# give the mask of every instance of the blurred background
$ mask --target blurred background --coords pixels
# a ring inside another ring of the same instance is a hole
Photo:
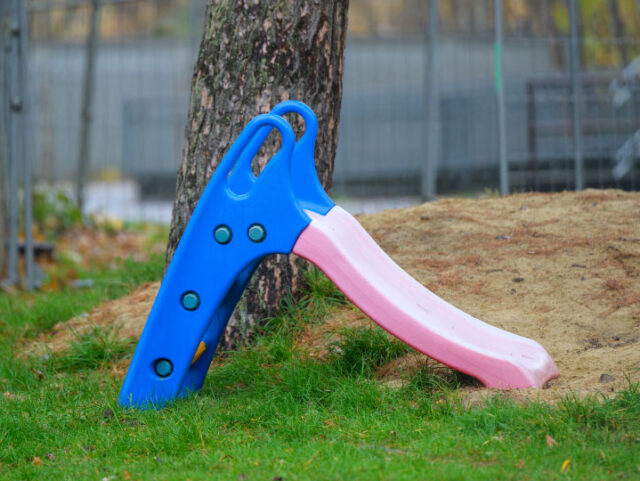
[[[611,187],[636,190],[639,182],[638,77],[640,70],[640,0],[351,0],[338,151],[335,163],[333,196],[354,213],[412,204],[441,195],[488,195],[501,193]],[[27,225],[53,208],[58,209],[58,223],[88,213],[134,221],[169,222],[188,106],[191,77],[206,9],[204,0],[4,0],[0,3],[1,165],[0,235],[12,252],[29,248],[36,240],[20,235],[20,222]]]

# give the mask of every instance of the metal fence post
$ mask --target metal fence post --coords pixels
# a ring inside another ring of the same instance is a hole
[[[508,161],[507,156],[506,133],[506,124],[505,101],[503,79],[503,58],[502,54],[503,38],[503,27],[502,4],[502,0],[494,0],[494,27],[495,32],[494,55],[494,79],[496,92],[498,133],[499,161],[499,172],[500,192],[503,196],[509,194]]]
[[[0,220],[1,242],[0,249],[1,255],[0,270],[7,266],[8,282],[11,282],[10,276],[11,272],[7,263],[8,257],[14,246],[11,243],[11,233],[6,230],[10,228],[9,217],[9,207],[12,197],[11,172],[12,164],[9,146],[10,140],[10,100],[11,96],[10,89],[10,45],[11,39],[7,38],[5,28],[9,26],[10,10],[6,4],[0,4],[0,50],[2,69],[2,85],[0,113],[1,117],[1,126],[0,141],[2,145],[2,164],[0,168],[2,172],[2,179],[0,202],[2,203]]]
[[[92,8],[91,12],[89,33],[86,46],[86,63],[83,84],[83,94],[81,112],[81,126],[79,142],[79,149],[78,166],[76,186],[76,196],[78,208],[82,212],[84,205],[84,190],[88,175],[90,148],[90,139],[92,119],[92,110],[94,83],[95,55],[99,24],[98,23],[100,4],[100,0],[92,0],[91,4]]]
[[[421,195],[424,200],[433,200],[437,192],[437,172],[440,153],[440,121],[438,71],[439,10],[438,0],[429,0],[429,12],[426,74],[427,90],[427,128],[426,135],[427,149],[425,162],[422,167],[421,190]]]
[[[9,144],[9,228],[8,251],[8,281],[11,285],[18,283],[18,217],[19,213],[18,184],[19,149],[22,143],[18,141],[20,134],[17,115],[22,108],[22,100],[18,92],[18,82],[19,56],[18,49],[20,30],[18,0],[14,0],[10,26],[10,40],[8,44],[9,67],[8,72],[9,84],[7,89],[8,93],[9,113],[8,118],[9,136],[7,140]]]
[[[19,228],[19,171],[22,170],[23,181],[24,245],[24,254],[26,275],[25,286],[28,290],[33,290],[35,270],[32,231],[33,220],[31,178],[31,159],[27,151],[26,124],[25,117],[27,88],[26,61],[26,12],[24,0],[15,0],[11,2],[9,31],[10,37],[3,50],[4,79],[3,77],[4,92],[2,105],[3,147],[3,163],[8,168],[8,250],[7,281],[12,286],[19,282],[18,258],[19,254],[18,232]]]
[[[34,287],[34,257],[32,225],[33,221],[31,172],[31,158],[29,154],[26,136],[26,113],[28,105],[27,98],[26,49],[26,43],[27,29],[25,0],[15,0],[16,16],[20,29],[16,46],[18,59],[17,72],[18,81],[17,90],[21,105],[18,118],[20,150],[23,169],[23,190],[24,198],[23,202],[24,220],[24,252],[26,276],[26,287],[30,292]]]
[[[570,71],[572,106],[573,134],[575,190],[583,190],[583,157],[582,134],[580,105],[581,97],[579,56],[578,33],[578,8],[576,0],[569,0],[570,28]]]

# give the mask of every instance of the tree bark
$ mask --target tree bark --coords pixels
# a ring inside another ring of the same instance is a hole
[[[176,193],[166,259],[168,266],[191,214],[206,184],[225,153],[249,120],[258,114],[267,112],[280,101],[294,99],[303,101],[315,111],[319,124],[315,155],[317,173],[325,189],[330,190],[336,148],[342,89],[342,74],[347,25],[348,0],[304,0],[292,2],[267,2],[255,0],[210,0],[206,13],[205,28],[192,80],[190,104],[181,164],[178,172]],[[221,341],[221,348],[228,349],[244,343],[264,319],[274,315],[284,295],[290,292],[295,294],[302,281],[302,261],[285,256],[270,256],[258,268],[237,308]],[[262,167],[276,148],[277,139],[266,150],[262,148],[253,164]]]

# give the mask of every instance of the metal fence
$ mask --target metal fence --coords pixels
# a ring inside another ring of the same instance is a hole
[[[334,194],[341,196],[411,196],[416,199],[459,192],[476,192],[488,188],[505,192],[602,187],[637,188],[639,147],[637,83],[640,13],[633,0],[421,0],[351,0],[350,30],[345,57],[342,112],[334,177]],[[3,204],[8,232],[9,281],[17,281],[18,214],[31,212],[28,205],[19,203],[32,178],[36,189],[61,189],[82,202],[84,211],[109,213],[124,218],[168,221],[187,112],[190,81],[204,14],[204,0],[30,0],[0,2],[2,111],[1,127]],[[27,7],[20,24],[19,6]]]
[[[19,189],[22,188],[22,226],[32,226],[32,204],[31,173],[32,159],[29,152],[26,120],[27,92],[25,87],[27,80],[26,49],[26,13],[24,3],[17,0],[0,4],[0,41],[1,45],[0,62],[2,66],[1,79],[2,91],[0,117],[1,136],[0,137],[2,161],[0,165],[1,177],[0,186],[2,193],[0,200],[2,204],[0,220],[2,224],[0,239],[0,268],[4,267],[6,251],[7,278],[5,282],[10,285],[18,283],[18,256],[21,249],[24,254],[24,270],[27,288],[31,289],[34,283],[34,256],[32,230],[25,227],[22,245],[18,246],[19,234]]]
[[[639,52],[637,35],[624,37],[579,35],[578,20],[571,21],[570,5],[578,2],[518,2],[560,10],[567,20],[566,31],[551,35],[541,27],[535,32],[528,23],[500,32],[500,15],[491,16],[493,6],[499,14],[510,2],[477,2],[475,8],[484,3],[486,20],[484,28],[468,31],[427,29],[427,36],[380,38],[349,38],[346,54],[343,103],[339,149],[334,177],[337,192],[430,195],[498,188],[504,193],[531,190],[557,190],[590,187],[637,188],[638,166],[636,161],[638,118],[637,74],[640,61],[631,61]],[[430,0],[432,12],[445,7],[473,10],[468,2]],[[635,4],[631,4],[636,24],[639,13]],[[618,53],[624,49],[626,61]]]

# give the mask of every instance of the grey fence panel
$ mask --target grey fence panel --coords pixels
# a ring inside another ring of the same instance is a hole
[[[171,132],[171,141],[180,146],[186,118],[193,53],[189,42],[155,41],[103,45],[98,46],[92,142],[90,160],[90,174],[95,175],[108,169],[139,175],[157,172],[175,174],[181,149],[152,149],[154,144],[166,143],[167,132]],[[84,53],[82,45],[34,45],[31,50],[32,92],[34,107],[30,121],[31,128],[40,134],[36,138],[36,168],[39,179],[62,180],[72,178],[75,173],[80,113],[80,93],[83,69]],[[129,148],[125,144],[128,129],[135,129],[141,143],[148,144],[148,148],[139,147],[136,158],[130,146],[133,138],[129,135]],[[152,109],[141,123],[140,109]],[[160,114],[156,119],[152,113]]]
[[[425,75],[426,51],[425,39],[348,39],[343,82],[343,104],[334,182],[338,193],[368,193],[417,194],[419,186],[417,177],[424,163],[427,113]],[[438,64],[440,92],[441,138],[440,178],[444,189],[473,184],[474,178],[480,181],[497,180],[498,157],[496,112],[492,61],[493,41],[490,37],[469,37],[457,39],[443,38],[439,46]],[[552,70],[552,64],[547,46],[539,42],[526,42],[508,39],[503,48],[504,61],[509,78],[506,84],[509,159],[513,162],[528,160],[526,87],[528,79],[541,70]]]

